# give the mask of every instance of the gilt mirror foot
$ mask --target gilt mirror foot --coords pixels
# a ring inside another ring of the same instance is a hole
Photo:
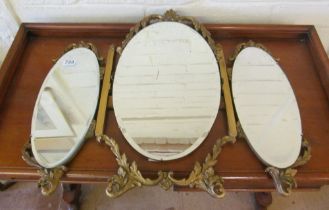
[[[173,172],[158,171],[158,177],[154,179],[145,178],[139,170],[135,160],[130,164],[127,159],[126,155],[120,153],[119,147],[115,140],[103,135],[101,138],[101,142],[103,142],[110,147],[116,158],[119,168],[117,174],[109,178],[108,185],[106,189],[106,194],[111,198],[116,198],[133,189],[137,187],[158,185],[165,190],[170,189],[173,185],[200,189],[205,191],[215,198],[222,198],[225,194],[222,177],[216,175],[213,166],[217,163],[217,159],[223,146],[228,143],[235,143],[230,136],[226,136],[221,139],[218,139],[216,143],[213,147],[213,151],[207,155],[203,163],[196,162],[193,169],[187,178],[180,179],[176,179]]]

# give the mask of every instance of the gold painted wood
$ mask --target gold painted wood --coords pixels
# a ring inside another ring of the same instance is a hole
[[[98,140],[100,140],[102,134],[103,134],[105,118],[106,111],[108,100],[108,96],[111,86],[111,77],[113,65],[113,61],[115,52],[115,48],[114,45],[111,45],[108,52],[105,70],[101,92],[100,102],[99,103],[95,131],[95,135]]]
[[[60,166],[55,168],[49,169],[43,168],[38,170],[38,174],[39,173],[41,177],[39,181],[38,182],[38,187],[41,188],[41,193],[46,196],[48,196],[52,194],[56,191],[58,185],[59,185],[61,177],[66,173],[67,169],[65,166]]]
[[[195,18],[188,16],[181,16],[177,14],[174,10],[170,9],[163,14],[165,15],[155,15],[157,14],[150,15],[145,17],[133,27],[131,28],[129,33],[126,35],[125,39],[122,43],[122,46],[117,48],[117,52],[121,55],[121,54],[123,50],[131,39],[141,30],[149,25],[150,25],[157,22],[166,21],[177,22],[190,26],[202,36],[208,43],[210,47],[213,51],[214,53],[216,52],[216,48],[215,41],[211,38],[211,34],[210,33],[206,28],[205,26],[198,22]]]
[[[235,139],[237,135],[237,127],[236,122],[233,105],[232,97],[229,83],[229,79],[226,67],[225,58],[222,46],[219,44],[217,44],[217,51],[216,55],[219,65],[220,69],[220,73],[222,80],[222,85],[226,109],[227,117],[229,132],[229,136]]]
[[[273,56],[271,52],[262,44],[261,43],[257,43],[251,40],[250,40],[247,42],[241,43],[237,45],[234,51],[232,56],[230,57],[229,58],[230,66],[233,67],[233,64],[235,60],[238,55],[244,48],[251,47],[255,47],[259,48],[263,50],[273,57],[274,59],[274,60],[279,61],[279,58],[275,58]]]
[[[58,185],[59,185],[61,177],[64,175],[67,170],[68,169],[64,166],[60,166],[53,168],[50,169],[44,168],[37,162],[33,156],[30,140],[24,146],[22,150],[22,159],[29,165],[38,168],[38,172],[40,176],[40,179],[39,179],[37,184],[40,189],[41,187],[41,192],[44,196],[48,196],[52,194],[56,191]]]
[[[297,183],[295,179],[296,178],[294,178],[298,171],[299,170],[295,169],[297,167],[305,164],[310,160],[311,156],[311,148],[307,139],[303,137],[301,152],[298,158],[293,165],[288,168],[283,169],[279,169],[271,166],[266,168],[265,172],[269,173],[273,179],[274,181],[275,186],[277,190],[281,195],[288,196],[291,194],[293,188],[297,188]]]
[[[57,58],[53,59],[54,64],[61,56],[62,56],[69,51],[76,48],[86,48],[91,50],[92,51],[93,51],[97,58],[98,62],[100,66],[103,66],[104,60],[104,58],[100,56],[98,51],[95,45],[91,43],[87,42],[87,43],[83,41],[78,42],[80,43],[72,43],[65,48],[64,50]]]

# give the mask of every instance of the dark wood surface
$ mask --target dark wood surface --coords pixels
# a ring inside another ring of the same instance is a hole
[[[29,139],[33,107],[43,80],[52,66],[52,59],[61,54],[66,46],[74,42],[84,41],[94,43],[104,58],[110,44],[119,45],[132,24],[22,24],[11,48],[0,70],[0,179],[25,180],[35,180],[39,178],[36,169],[29,166],[21,159],[21,150],[23,146]],[[304,136],[309,140],[312,147],[312,158],[309,163],[299,168],[297,178],[299,189],[317,188],[329,182],[329,62],[318,36],[313,26],[252,25],[206,25],[215,40],[223,45],[226,58],[232,55],[234,49],[237,44],[251,39],[265,45],[275,57],[280,58],[279,64],[285,72],[295,92],[300,111]],[[225,188],[229,190],[267,190],[274,189],[273,182],[264,172],[265,167],[256,157],[243,139],[239,139],[234,145],[228,145],[224,147],[215,169],[218,174],[223,177]],[[121,151],[125,152],[130,161],[135,160],[145,176],[154,176],[158,170],[173,170],[178,178],[184,176],[191,171],[196,161],[203,161],[208,152],[210,152],[215,141],[226,134],[227,130],[225,111],[221,109],[209,135],[202,145],[189,156],[174,161],[162,162],[150,162],[144,157],[133,150],[126,141],[118,128],[113,111],[109,110],[106,119],[106,134],[116,139],[120,146]],[[66,182],[84,183],[106,182],[108,177],[116,173],[117,165],[114,157],[109,148],[104,145],[97,143],[95,139],[88,139],[77,155],[68,165],[69,171],[62,180]]]

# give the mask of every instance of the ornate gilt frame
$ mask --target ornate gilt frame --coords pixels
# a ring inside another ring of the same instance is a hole
[[[38,187],[41,188],[41,193],[44,195],[51,195],[56,190],[61,178],[68,170],[68,168],[64,166],[58,166],[54,168],[45,168],[38,163],[34,157],[32,151],[30,138],[22,149],[22,159],[29,165],[38,168],[38,172],[40,176],[38,183]],[[100,56],[96,47],[91,43],[86,43],[82,41],[79,43],[72,43],[66,47],[61,55],[54,59],[53,60],[54,63],[63,55],[67,52],[73,49],[83,47],[92,50],[95,54],[99,63],[100,67],[100,73],[102,68],[101,68],[104,64],[104,59]],[[90,138],[94,136],[95,124],[95,119],[91,124],[85,138],[86,139]],[[102,73],[100,78],[102,80]]]
[[[95,138],[109,146],[116,158],[119,168],[116,175],[109,178],[108,186],[105,193],[111,198],[115,198],[136,187],[160,185],[163,189],[167,190],[174,185],[181,186],[188,186],[191,188],[198,188],[203,190],[215,197],[220,198],[225,195],[223,184],[223,179],[215,173],[214,167],[217,162],[217,158],[220,153],[223,146],[228,143],[234,143],[237,135],[234,112],[233,108],[231,95],[223,51],[220,45],[216,45],[209,32],[206,28],[192,17],[178,16],[173,10],[169,10],[163,15],[151,15],[144,18],[132,28],[130,30],[122,44],[122,46],[117,48],[117,52],[121,55],[122,51],[133,37],[136,34],[145,27],[151,24],[162,21],[173,21],[189,25],[202,35],[202,37],[206,40],[213,51],[220,67],[220,73],[222,80],[222,84],[226,109],[228,117],[229,130],[229,134],[217,140],[213,147],[212,152],[208,154],[202,164],[197,161],[194,166],[188,177],[181,179],[174,178],[174,172],[170,171],[168,172],[158,171],[158,177],[154,179],[145,178],[138,169],[136,162],[129,163],[125,154],[121,154],[118,145],[115,140],[110,138],[106,134],[98,135]]]
[[[302,140],[301,151],[299,156],[293,165],[287,168],[281,169],[268,165],[265,171],[267,173],[273,178],[275,186],[278,192],[282,195],[287,196],[291,194],[292,188],[297,188],[297,183],[294,177],[298,173],[296,167],[306,164],[310,160],[311,156],[311,148],[307,139],[303,135]],[[235,49],[232,56],[229,59],[230,64],[230,69],[232,69],[233,64],[235,60],[238,55],[244,48],[251,47],[256,47],[262,49],[270,55],[278,62],[279,60],[278,58],[274,58],[271,52],[263,45],[250,40],[247,42],[238,44]],[[248,139],[244,132],[241,126],[239,121],[237,122],[238,136],[239,138]],[[232,70],[229,71],[232,72]]]

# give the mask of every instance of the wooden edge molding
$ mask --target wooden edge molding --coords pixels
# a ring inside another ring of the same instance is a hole
[[[314,63],[318,72],[318,74],[322,83],[323,88],[324,88],[327,95],[328,100],[329,98],[329,59],[323,46],[318,35],[314,26],[313,25],[308,34],[308,46],[311,52],[311,55],[314,61]]]
[[[0,71],[0,108],[3,101],[7,91],[7,89],[9,86],[13,77],[20,62],[18,62],[20,59],[25,47],[27,43],[27,32],[26,28],[24,24],[23,24],[21,25],[20,25],[19,29],[11,46],[4,61],[3,62]]]
[[[106,37],[110,35],[113,37],[119,37],[121,38],[127,34],[132,27],[136,25],[136,23],[22,23],[26,29],[32,35],[49,37],[50,36],[74,37],[79,36]],[[210,24],[204,23],[205,28],[211,33],[213,38],[218,38],[216,37],[225,38],[233,37],[258,38],[292,38],[305,37],[312,30],[313,26],[311,25],[289,25],[267,24]]]

